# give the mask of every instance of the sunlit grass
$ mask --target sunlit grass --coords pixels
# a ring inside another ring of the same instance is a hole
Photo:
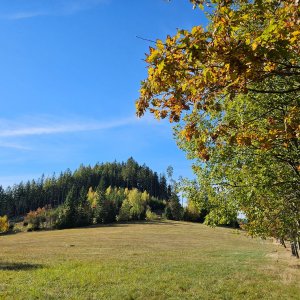
[[[300,299],[300,265],[285,249],[270,242],[249,238],[235,230],[222,228],[213,229],[199,224],[169,221],[165,222],[126,224],[56,231],[22,233],[0,237],[0,299],[9,299]]]

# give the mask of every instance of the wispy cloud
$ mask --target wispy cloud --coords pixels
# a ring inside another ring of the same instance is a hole
[[[0,138],[20,137],[40,135],[60,134],[87,131],[104,130],[111,129],[132,124],[138,121],[136,118],[124,118],[126,119],[111,120],[103,122],[92,121],[88,120],[61,122],[63,121],[43,121],[44,125],[29,125],[25,123],[21,124],[19,122],[16,124],[9,124],[4,127],[5,121],[1,119],[0,126]],[[10,145],[0,142],[0,148],[2,144],[3,145]]]
[[[20,150],[31,150],[31,148],[26,146],[15,143],[1,142],[0,140],[0,148],[6,148]]]
[[[24,12],[18,12],[4,15],[0,15],[0,16],[2,19],[15,20],[26,19],[41,16],[45,15],[45,12],[39,11],[31,11],[33,12],[28,11]]]
[[[101,4],[106,4],[110,2],[110,0],[56,0],[52,1],[51,5],[45,5],[45,3],[38,8],[25,8],[18,11],[13,12],[9,12],[0,14],[0,19],[15,20],[19,20],[32,18],[46,16],[63,16],[75,14],[81,11],[88,10],[96,7]]]

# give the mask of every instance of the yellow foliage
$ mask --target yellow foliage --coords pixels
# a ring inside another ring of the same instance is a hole
[[[142,82],[140,94],[136,107],[137,115],[141,116],[148,110],[158,119],[168,116],[170,122],[181,122],[186,125],[180,136],[189,143],[193,143],[200,131],[200,127],[192,128],[193,120],[189,117],[197,113],[206,113],[206,119],[213,118],[226,109],[222,103],[226,101],[235,101],[237,95],[254,94],[284,94],[285,90],[289,92],[290,88],[268,87],[255,89],[255,84],[259,85],[280,77],[291,80],[293,75],[298,76],[298,68],[300,51],[299,42],[299,8],[291,1],[280,1],[274,0],[262,1],[259,10],[256,1],[247,1],[237,0],[233,6],[231,1],[212,1],[217,4],[209,16],[209,25],[205,30],[200,26],[195,26],[189,31],[180,29],[173,37],[169,36],[165,41],[157,40],[155,49],[151,47],[146,59],[148,70],[148,78]],[[289,134],[285,139],[298,137],[299,111],[291,111],[286,114]],[[251,146],[258,142],[241,127],[235,129],[237,134],[235,139],[229,140],[232,145],[236,143],[243,146]],[[199,147],[198,156],[205,160],[209,160],[209,154]],[[218,133],[220,141],[225,139],[234,134],[225,131]],[[196,6],[211,2],[204,0],[189,0]],[[284,135],[279,132],[273,139],[281,142]],[[266,150],[270,145],[263,145]],[[294,89],[297,91],[298,83]]]
[[[97,204],[98,194],[95,190],[94,192],[91,186],[88,191],[87,198],[91,206],[91,207],[95,208]]]
[[[7,217],[6,215],[2,217],[0,217],[0,232],[7,232],[9,229],[9,222]]]

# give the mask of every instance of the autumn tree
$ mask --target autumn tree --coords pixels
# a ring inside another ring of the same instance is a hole
[[[137,220],[141,220],[145,219],[146,213],[147,205],[149,202],[150,198],[149,194],[145,191],[142,193],[140,192],[136,189],[130,190],[126,189],[124,192],[125,199],[122,203],[118,217],[118,220],[121,221]]]
[[[148,78],[142,82],[139,99],[136,104],[138,116],[142,116],[147,109],[159,119],[168,117],[170,122],[178,122],[175,131],[178,143],[195,162],[194,169],[209,199],[212,208],[207,218],[210,222],[231,220],[242,209],[250,220],[248,227],[250,233],[262,236],[269,235],[299,243],[300,179],[300,151],[299,147],[300,129],[300,22],[298,1],[292,0],[283,1],[277,0],[256,1],[242,0],[192,0],[193,5],[203,8],[209,6],[207,13],[209,24],[207,28],[196,26],[189,31],[180,29],[175,36],[168,36],[165,41],[157,40],[155,47],[151,47],[146,59],[148,66]]]
[[[8,231],[9,229],[9,222],[7,217],[6,215],[4,216],[0,216],[0,233],[4,233]]]

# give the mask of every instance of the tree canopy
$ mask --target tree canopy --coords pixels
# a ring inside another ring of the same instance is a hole
[[[212,12],[208,13],[210,23],[207,30],[200,26],[193,27],[191,31],[180,29],[174,37],[168,36],[165,41],[157,40],[155,49],[151,47],[146,59],[148,66],[148,77],[142,84],[140,91],[140,97],[136,104],[138,117],[143,115],[147,108],[158,118],[169,117],[170,122],[184,120],[186,124],[182,133],[188,141],[195,137],[197,138],[199,156],[205,159],[209,158],[204,142],[210,138],[215,138],[231,124],[221,124],[211,132],[200,132],[197,127],[198,121],[193,118],[195,114],[198,118],[200,111],[203,119],[210,117],[215,118],[236,95],[252,93],[259,94],[294,94],[300,91],[300,79],[299,44],[300,40],[299,15],[299,7],[296,1],[281,1],[277,0],[259,1],[190,1],[202,7],[204,3],[212,6]],[[290,120],[300,113],[299,108],[295,107],[289,113]],[[290,137],[299,133],[299,127],[294,124]],[[270,86],[275,78],[277,86]]]

